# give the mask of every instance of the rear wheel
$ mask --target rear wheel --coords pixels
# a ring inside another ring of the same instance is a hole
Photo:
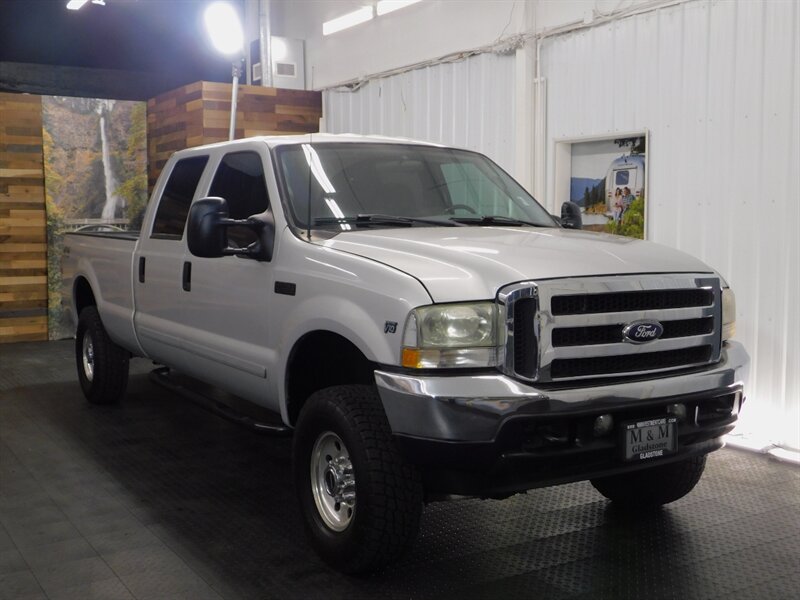
[[[412,544],[418,530],[423,498],[420,476],[414,467],[406,463],[395,447],[387,420],[375,389],[365,385],[349,385],[328,388],[314,393],[305,404],[298,419],[293,448],[293,469],[308,536],[315,549],[326,562],[345,573],[361,573],[373,571],[399,557]]]
[[[703,474],[707,457],[703,455],[630,473],[601,478],[592,479],[591,483],[599,492],[616,504],[629,508],[651,508],[675,501],[683,497],[693,490]]]
[[[129,353],[111,340],[104,328],[95,306],[89,306],[80,312],[75,344],[76,362],[80,384],[84,394],[88,401],[95,404],[109,404],[118,402],[124,395],[127,386],[129,365]]]

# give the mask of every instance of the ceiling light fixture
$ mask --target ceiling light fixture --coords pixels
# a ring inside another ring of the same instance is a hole
[[[374,11],[372,6],[365,6],[359,9],[323,23],[323,35],[329,35],[354,26],[363,23],[372,19],[374,15]]]
[[[212,4],[207,7],[204,14],[204,19],[208,34],[214,46],[219,52],[232,58],[232,86],[229,140],[234,140],[235,132],[238,90],[243,58],[244,38],[243,29],[236,10],[228,3],[219,1]]]
[[[66,8],[70,10],[78,10],[88,2],[88,0],[69,0],[66,5]]]
[[[420,0],[379,0],[376,5],[377,15],[381,16],[420,2]]]
[[[238,16],[234,8],[226,2],[215,2],[207,7],[204,14],[204,18],[207,31],[215,48],[221,53],[227,55],[233,55],[242,52],[244,40],[243,30]]]

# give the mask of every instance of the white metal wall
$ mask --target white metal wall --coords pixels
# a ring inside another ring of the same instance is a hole
[[[428,141],[472,149],[486,154],[506,170],[513,170],[514,163],[514,57],[483,54],[459,62],[432,66],[369,82],[356,92],[326,90],[323,97],[325,128],[329,133],[351,133],[396,136]]]
[[[548,197],[552,194],[555,142],[560,139],[649,129],[649,239],[695,254],[719,270],[735,290],[737,298],[737,338],[746,345],[752,357],[751,378],[743,426],[778,443],[800,448],[800,291],[800,208],[800,4],[792,1],[711,2],[698,0],[543,41],[542,74],[547,80]]]

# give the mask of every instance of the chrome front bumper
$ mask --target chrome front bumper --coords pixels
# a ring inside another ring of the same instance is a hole
[[[736,342],[726,342],[723,346],[720,361],[704,369],[678,375],[600,385],[559,389],[540,389],[502,374],[431,376],[415,376],[384,371],[375,371],[375,379],[386,414],[394,434],[451,442],[492,442],[504,423],[511,419],[572,412],[620,408],[628,403],[676,399],[704,394],[711,396],[720,395],[745,386],[750,359],[742,345]]]

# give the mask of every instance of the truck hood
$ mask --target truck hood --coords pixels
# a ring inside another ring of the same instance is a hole
[[[354,254],[386,264],[413,276],[422,282],[435,302],[474,300],[493,298],[499,288],[507,284],[524,280],[601,275],[678,272],[713,272],[704,263],[682,252],[659,244],[601,233],[553,228],[491,227],[452,228],[426,227],[347,232],[320,243],[326,247]]]

